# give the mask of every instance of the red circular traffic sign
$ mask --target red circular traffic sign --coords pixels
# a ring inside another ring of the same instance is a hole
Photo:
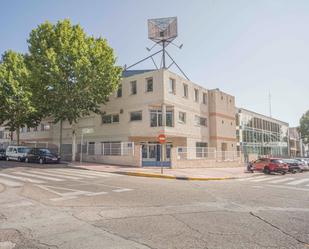
[[[166,141],[166,136],[164,134],[160,134],[158,137],[158,140],[160,144],[164,144]]]

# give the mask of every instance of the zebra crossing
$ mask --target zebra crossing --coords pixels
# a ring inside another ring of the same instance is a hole
[[[19,171],[10,171],[0,172],[0,184],[4,185],[8,187],[22,187],[25,183],[42,184],[53,182],[77,181],[82,180],[89,180],[93,179],[115,177],[115,176],[119,177],[121,176],[110,173],[104,172],[90,171],[74,169],[56,168],[52,169],[44,169],[38,170],[38,169]]]
[[[271,185],[276,186],[274,185],[279,185],[283,187],[298,187],[306,189],[308,188],[309,191],[309,175],[302,175],[298,174],[294,177],[285,175],[285,176],[272,175],[268,175],[258,176],[246,178],[237,179],[237,181],[244,182],[248,182],[256,184],[265,185]]]

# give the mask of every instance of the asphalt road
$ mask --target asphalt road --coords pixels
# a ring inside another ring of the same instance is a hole
[[[70,248],[74,249],[99,248],[184,248],[246,248],[309,248],[309,173],[278,175],[266,175],[243,179],[219,181],[186,181],[136,177],[76,169],[67,168],[63,165],[54,166],[50,165],[46,166],[0,161],[0,249],[17,248]]]

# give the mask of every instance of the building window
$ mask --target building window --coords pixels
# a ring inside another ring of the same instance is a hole
[[[199,116],[195,116],[195,125],[202,126],[207,126],[207,118],[204,118]]]
[[[173,127],[173,111],[166,111],[166,126],[171,127]]]
[[[172,94],[175,94],[175,80],[171,78],[169,80],[169,85],[168,92]]]
[[[130,115],[130,121],[138,121],[142,120],[142,111],[134,111],[136,112],[131,112]]]
[[[137,82],[136,81],[132,81],[130,82],[131,90],[131,95],[133,95],[137,94]]]
[[[198,89],[194,89],[194,98],[195,102],[198,102],[199,100],[199,90]]]
[[[203,93],[203,104],[205,104],[206,106],[207,102],[207,94],[205,93]]]
[[[122,97],[122,85],[121,83],[118,87],[117,93],[117,97]]]
[[[102,118],[102,124],[108,124],[115,123],[119,123],[119,114],[111,114],[107,115],[103,115]]]
[[[182,123],[186,123],[186,113],[184,112],[179,112],[179,122]]]
[[[155,127],[162,126],[162,111],[160,110],[150,110],[150,125],[151,127]]]
[[[224,124],[224,120],[222,120],[222,124]]]
[[[146,80],[146,92],[153,92],[153,78],[149,78],[147,79]]]
[[[88,145],[88,155],[95,155],[95,142],[89,142]]]
[[[223,100],[223,95],[221,95],[221,100]]]
[[[183,84],[183,97],[188,98],[188,85],[187,84]]]

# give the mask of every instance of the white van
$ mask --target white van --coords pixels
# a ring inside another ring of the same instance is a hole
[[[29,150],[29,148],[24,146],[8,146],[6,150],[6,159],[7,161],[11,160],[24,161],[25,157],[26,157],[27,153]]]

